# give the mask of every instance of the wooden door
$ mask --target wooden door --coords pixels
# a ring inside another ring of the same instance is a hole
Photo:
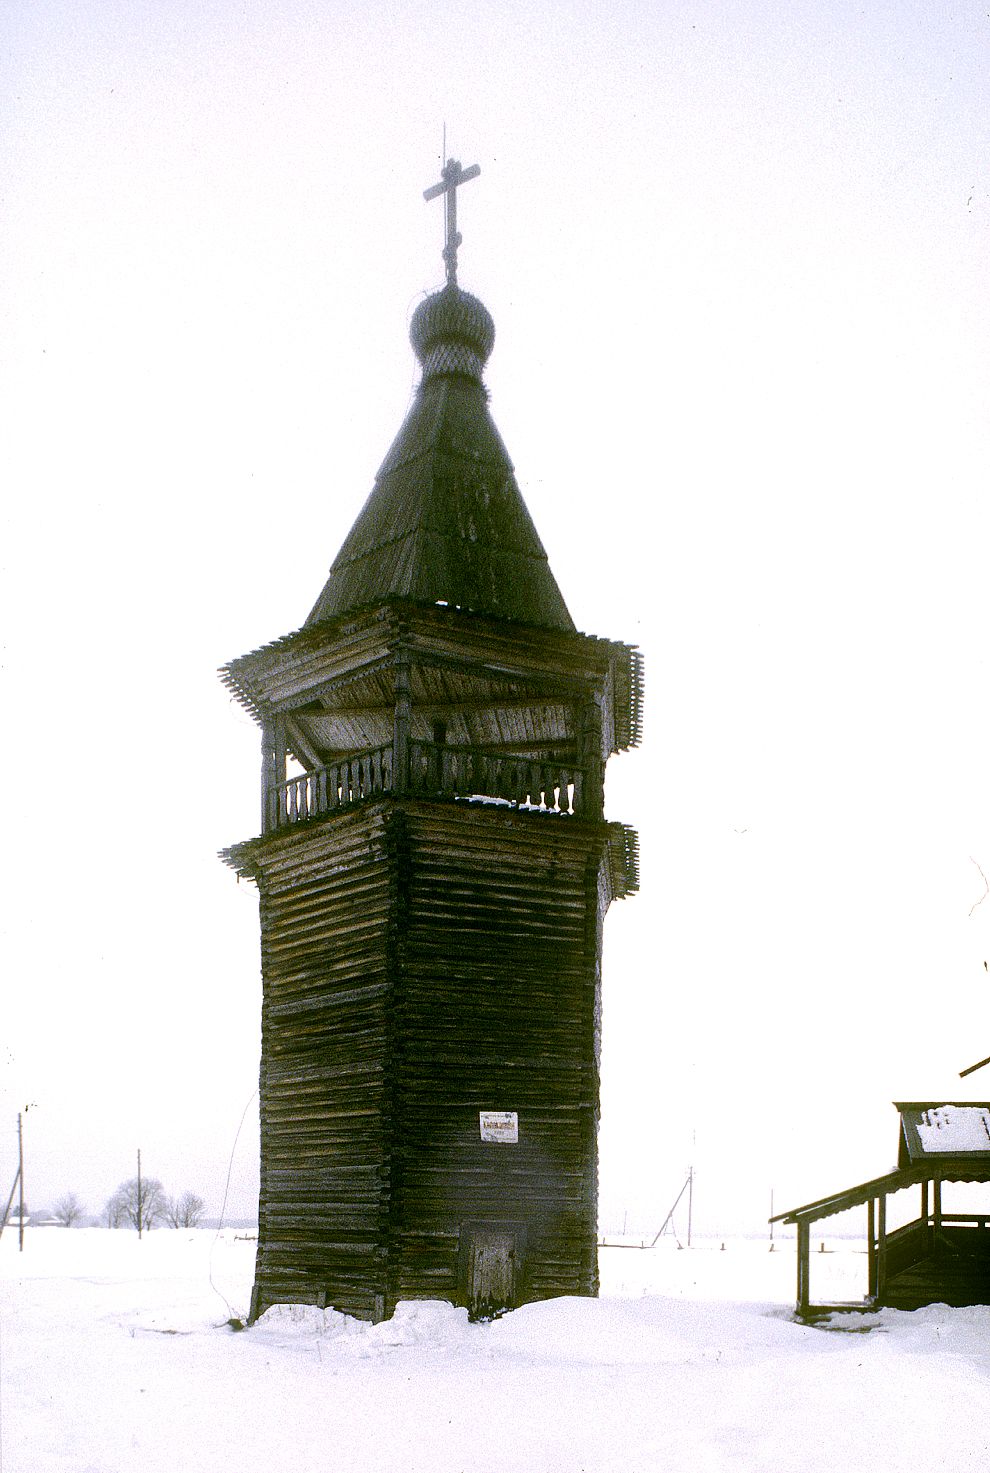
[[[492,1319],[515,1305],[518,1267],[517,1232],[501,1227],[473,1226],[468,1231],[469,1237],[467,1257],[466,1300],[470,1318],[474,1320]]]

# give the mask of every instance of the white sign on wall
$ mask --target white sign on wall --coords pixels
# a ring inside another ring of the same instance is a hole
[[[480,1133],[482,1141],[500,1143],[518,1143],[518,1112],[498,1111],[480,1111]]]

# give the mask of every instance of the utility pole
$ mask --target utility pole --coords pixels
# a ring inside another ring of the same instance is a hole
[[[18,1112],[18,1158],[19,1162],[18,1169],[19,1191],[19,1252],[23,1252],[24,1240],[24,1176],[23,1153],[23,1137],[22,1112]]]
[[[139,1241],[142,1235],[142,1217],[143,1213],[142,1194],[141,1157],[140,1147],[137,1151],[137,1226]]]
[[[689,1193],[689,1213],[688,1246],[690,1246],[690,1221],[691,1203],[693,1192],[693,1167],[690,1167],[688,1175],[662,1225],[649,1246],[654,1248],[666,1229],[667,1225],[671,1223],[676,1209],[685,1193]],[[678,1247],[682,1246],[678,1241]]]

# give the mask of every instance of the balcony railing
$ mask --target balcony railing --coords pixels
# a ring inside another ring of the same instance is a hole
[[[393,749],[390,745],[357,754],[332,765],[318,768],[288,779],[275,787],[269,797],[266,831],[322,815],[361,799],[392,790]]]
[[[517,806],[573,815],[580,810],[583,771],[576,766],[486,753],[475,749],[411,742],[409,787],[412,792],[467,798],[499,799]]]
[[[585,770],[575,765],[490,754],[472,749],[410,741],[407,791],[416,795],[499,801],[517,807],[567,815],[581,814]],[[265,832],[326,814],[367,797],[395,792],[393,749],[391,745],[362,752],[336,763],[300,774],[275,785],[268,793]]]

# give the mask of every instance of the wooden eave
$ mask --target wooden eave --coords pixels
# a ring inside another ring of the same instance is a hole
[[[391,607],[385,605],[339,620],[332,625],[303,627],[227,664],[219,670],[221,680],[236,699],[258,720],[278,710],[286,710],[310,700],[322,685],[329,688],[357,680],[390,662]]]
[[[894,1102],[893,1107],[900,1114],[907,1112],[918,1113],[945,1108],[960,1109],[985,1109],[990,1110],[990,1101],[978,1100],[955,1101],[940,1099],[926,1101]]]
[[[833,1216],[882,1196],[888,1195],[927,1180],[973,1182],[990,1181],[990,1160],[965,1160],[959,1157],[946,1156],[938,1159],[933,1156],[921,1162],[895,1170],[846,1190],[776,1215],[768,1221],[792,1224],[811,1223],[823,1218]]]
[[[409,655],[413,666],[469,672],[473,684],[460,698],[498,707],[500,692],[517,702],[532,692],[534,702],[582,699],[596,689],[604,692],[603,743],[606,751],[618,752],[638,743],[641,729],[642,661],[636,648],[588,635],[466,613],[461,610],[395,599],[344,618],[308,625],[223,667],[220,676],[233,695],[258,720],[276,712],[290,712],[322,701],[330,711],[346,689],[355,708],[375,695],[369,683],[392,668],[400,651]]]
[[[639,843],[637,831],[627,825],[613,822],[608,825],[609,830],[608,847],[608,871],[611,899],[625,899],[639,891]]]
[[[904,1172],[897,1170],[808,1204],[775,1215],[768,1221],[795,1224],[801,1221],[812,1222],[824,1217],[835,1215],[886,1193],[891,1193],[922,1179],[925,1173],[915,1174],[910,1171]]]
[[[293,846],[305,845],[317,825],[350,822],[355,813],[381,811],[399,803],[403,807],[433,807],[438,804],[479,813],[487,810],[497,814],[500,821],[520,824],[528,827],[530,833],[538,834],[543,824],[565,824],[568,832],[597,832],[604,839],[605,877],[609,900],[626,898],[639,890],[638,836],[632,828],[617,822],[598,821],[490,803],[484,800],[466,801],[444,798],[425,800],[409,797],[401,798],[390,794],[366,799],[332,813],[246,840],[220,851],[219,858],[242,878],[257,882],[266,855],[281,852],[287,855]]]

